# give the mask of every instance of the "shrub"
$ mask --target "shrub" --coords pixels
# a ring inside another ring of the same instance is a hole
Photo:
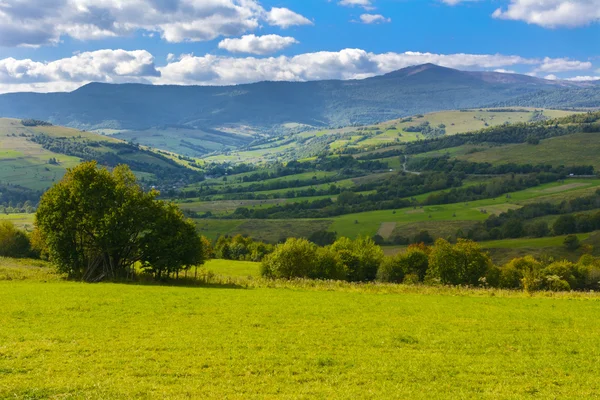
[[[338,253],[347,273],[347,280],[352,281],[372,281],[376,279],[378,269],[384,257],[381,247],[377,246],[371,238],[361,237],[353,241],[347,238],[339,238],[331,247],[332,250]]]
[[[553,231],[555,235],[564,235],[576,233],[577,229],[577,225],[575,217],[571,215],[562,215],[557,219],[553,225]]]
[[[291,278],[305,278],[314,276],[315,263],[316,245],[305,239],[290,238],[285,243],[277,245],[274,251],[263,260],[261,270],[261,274],[266,277],[290,279]]]
[[[513,259],[505,268],[509,269],[514,268],[521,275],[521,285],[525,291],[531,291],[540,289],[542,284],[542,278],[541,271],[543,267],[541,263],[531,256],[525,256],[527,257]]]
[[[405,275],[404,266],[402,265],[401,258],[402,254],[394,257],[385,257],[380,266],[377,273],[377,281],[382,282],[388,282],[401,283],[404,279]]]
[[[580,246],[580,242],[577,236],[572,234],[567,236],[566,236],[563,242],[564,247],[569,251],[573,251],[577,250]]]
[[[488,269],[492,264],[488,255],[482,251],[478,244],[470,240],[460,239],[454,246],[447,241],[442,239],[438,239],[429,257],[429,265],[428,274],[430,278],[439,278],[441,283],[454,285],[463,284],[477,285],[482,277],[486,275]]]
[[[564,260],[562,261],[554,262],[542,270],[542,275],[546,281],[548,289],[553,290],[560,286],[565,286],[561,283],[556,283],[557,279],[566,282],[568,286],[568,290],[577,287],[580,283],[576,276],[579,275],[576,265],[568,261]]]
[[[5,221],[0,221],[0,256],[18,258],[24,258],[28,257],[32,254],[30,241],[26,233],[16,228],[12,222],[4,220]]]

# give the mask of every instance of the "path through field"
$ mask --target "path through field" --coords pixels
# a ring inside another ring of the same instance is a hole
[[[382,223],[378,231],[378,235],[379,235],[385,239],[388,239],[392,234],[396,227],[396,222],[386,222]]]

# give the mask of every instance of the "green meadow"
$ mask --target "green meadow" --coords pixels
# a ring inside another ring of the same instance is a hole
[[[231,283],[182,286],[101,283],[96,285],[62,281],[41,264],[29,266],[1,259],[0,270],[0,398],[44,399],[48,398],[79,399],[291,398],[396,398],[429,399],[466,398],[501,399],[594,398],[600,396],[600,350],[598,344],[600,297],[594,294],[527,294],[507,291],[394,285],[270,282],[243,277],[256,274],[257,264],[217,260],[206,265],[217,274],[231,276]]]
[[[458,155],[458,158],[476,162],[488,162],[494,164],[516,163],[521,164],[550,164],[555,166],[562,165],[593,165],[596,169],[600,169],[600,159],[598,155],[600,151],[600,133],[580,133],[571,135],[546,139],[541,141],[538,145],[520,144],[513,144],[497,147],[491,147],[482,151],[473,152],[463,155]]]

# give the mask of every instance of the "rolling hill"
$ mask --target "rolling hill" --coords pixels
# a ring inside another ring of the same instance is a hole
[[[67,168],[74,167],[82,161],[95,160],[101,164],[111,167],[121,164],[128,164],[137,175],[149,184],[172,187],[182,177],[192,175],[196,173],[187,162],[175,158],[170,155],[127,143],[121,140],[71,128],[43,125],[25,126],[21,120],[4,118],[0,118],[0,184],[15,185],[26,189],[38,191],[44,190],[61,179]]]
[[[288,122],[320,127],[331,127],[380,122],[405,116],[436,111],[478,107],[494,104],[510,105],[514,102],[526,107],[528,100],[536,104],[542,103],[547,107],[569,107],[580,102],[573,99],[578,90],[586,90],[589,94],[585,107],[600,106],[600,86],[547,80],[516,74],[463,71],[425,64],[362,80],[297,82],[267,82],[225,87],[175,86],[156,86],[136,84],[89,84],[70,93],[16,93],[0,95],[0,115],[5,117],[42,119],[60,125],[90,130],[99,129],[134,130],[141,131],[137,136],[143,136],[146,129],[179,127],[199,129],[216,134],[232,130],[238,133],[252,127],[258,132],[270,133]]]

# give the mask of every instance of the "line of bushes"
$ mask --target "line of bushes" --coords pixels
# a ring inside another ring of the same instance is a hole
[[[514,259],[502,267],[494,265],[489,256],[477,243],[466,239],[459,239],[455,245],[439,238],[432,247],[415,243],[396,256],[390,257],[385,256],[381,248],[370,238],[359,238],[355,240],[340,238],[330,246],[320,247],[304,239],[288,239],[285,243],[275,246],[274,251],[263,259],[261,266],[261,273],[264,277],[278,279],[304,278],[361,282],[372,281],[414,284],[418,283],[452,285],[463,285],[512,289],[561,291],[568,290],[597,290],[600,286],[600,260],[586,254],[576,263],[563,260],[538,260],[530,256]]]

